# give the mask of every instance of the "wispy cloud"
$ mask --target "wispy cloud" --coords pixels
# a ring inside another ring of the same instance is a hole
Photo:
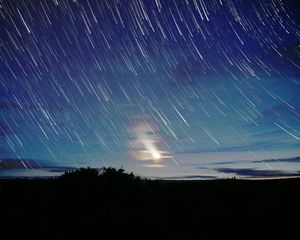
[[[294,158],[278,159],[271,159],[265,160],[253,161],[254,163],[269,162],[267,163],[276,162],[287,162],[296,163],[300,163],[300,157],[294,157]]]
[[[0,169],[1,175],[2,175],[11,170],[18,170],[16,169],[25,170],[41,170],[49,172],[58,173],[64,172],[71,169],[73,169],[76,167],[62,166],[53,166],[45,163],[45,161],[36,159],[23,159],[8,158],[4,159],[0,159]]]
[[[204,175],[185,175],[187,176],[183,175],[185,176],[181,176],[167,177],[162,177],[162,179],[169,180],[210,180],[217,179],[217,177],[216,176]]]
[[[0,159],[0,170],[11,169],[39,169],[42,167],[39,162],[38,160],[28,159],[17,159],[10,158],[6,159]]]
[[[262,170],[247,168],[238,169],[236,168],[217,168],[216,171],[223,173],[236,174],[237,176],[250,177],[275,177],[294,176],[300,176],[300,172],[292,172],[276,170]]]

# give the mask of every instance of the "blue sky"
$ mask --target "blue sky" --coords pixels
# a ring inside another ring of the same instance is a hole
[[[256,1],[173,1],[93,1],[31,2],[5,1],[1,2],[0,41],[0,176],[43,176],[56,174],[71,167],[100,167],[105,166],[122,167],[141,176],[175,178],[206,178],[274,176],[292,176],[299,173],[300,140],[299,8],[294,1],[276,1],[272,2]]]

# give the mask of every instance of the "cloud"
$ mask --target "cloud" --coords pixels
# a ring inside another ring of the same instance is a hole
[[[300,176],[300,172],[293,172],[293,173],[285,171],[275,170],[259,170],[251,168],[217,168],[215,170],[221,173],[235,174],[239,176],[256,177],[277,177]]]
[[[293,158],[274,159],[259,160],[251,161],[243,161],[243,163],[274,163],[283,162],[296,163],[300,163],[300,157],[295,157]],[[237,164],[242,162],[240,161],[236,160],[238,161],[223,161],[211,163],[211,165],[220,165],[233,164]]]
[[[252,161],[255,163],[260,163],[264,162],[269,163],[276,162],[274,163],[279,162],[287,162],[296,163],[300,163],[300,157],[294,157],[294,158],[278,159],[270,159],[266,160]]]
[[[56,172],[43,169],[9,169],[11,170],[1,171],[0,172],[0,179],[7,179],[26,178],[50,178],[55,177],[60,175],[60,172]]]
[[[211,165],[220,165],[233,164],[240,163],[240,161],[221,161],[219,162],[211,163]]]
[[[207,180],[217,179],[217,177],[216,176],[204,175],[187,175],[185,176],[180,176],[168,177],[164,177],[161,179],[170,180],[194,180],[192,179],[196,180],[198,179]]]
[[[154,163],[150,164],[139,164],[139,166],[149,168],[165,168],[166,166],[167,165],[157,163]]]
[[[48,172],[55,173],[64,173],[64,172],[76,169],[75,167],[66,167],[68,166],[59,167],[55,166],[57,167],[47,167],[42,169]]]
[[[46,164],[44,160],[30,159],[16,159],[11,158],[7,159],[0,159],[0,178],[4,179],[13,178],[31,178],[40,177],[44,178],[57,176],[69,170],[72,170],[76,168],[74,167],[62,166],[52,166],[48,164]]]
[[[10,170],[14,169],[37,170],[41,169],[44,170],[51,172],[55,172],[59,173],[60,172],[64,172],[68,170],[74,169],[74,167],[60,166],[52,166],[48,164],[46,164],[44,160],[32,159],[25,159],[11,158],[8,158],[4,159],[0,159],[0,171]]]
[[[42,168],[37,160],[27,159],[14,159],[10,158],[8,159],[0,159],[0,170],[7,169],[37,169]]]

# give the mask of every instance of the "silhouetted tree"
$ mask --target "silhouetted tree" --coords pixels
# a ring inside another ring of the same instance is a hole
[[[68,171],[67,171],[59,177],[60,179],[65,180],[70,180],[74,181],[79,180],[94,180],[98,178],[99,174],[99,170],[98,169],[87,167],[89,168],[81,168]]]
[[[111,167],[105,168],[101,170],[93,168],[87,167],[89,168],[84,168],[74,169],[66,172],[62,175],[58,179],[69,181],[75,181],[73,182],[82,181],[88,181],[95,180],[107,182],[122,182],[137,181],[141,178],[134,176],[134,173],[126,174],[124,169],[116,169]]]
[[[99,177],[103,179],[104,182],[115,182],[124,183],[129,182],[138,181],[141,179],[138,177],[134,176],[134,174],[133,173],[127,174],[124,169],[117,169],[110,167],[107,168],[103,168],[103,169],[100,174]]]

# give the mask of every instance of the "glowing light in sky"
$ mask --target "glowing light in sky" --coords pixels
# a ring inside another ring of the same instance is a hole
[[[168,152],[160,150],[159,148],[159,144],[160,140],[159,139],[158,134],[155,129],[155,127],[150,124],[146,123],[142,123],[144,124],[137,124],[133,129],[133,131],[135,138],[133,145],[134,151],[133,155],[136,160],[148,160],[152,161],[156,163],[160,162],[163,158],[167,158]]]
[[[158,160],[161,159],[161,154],[155,149],[153,149],[151,153],[154,158],[154,159]]]

